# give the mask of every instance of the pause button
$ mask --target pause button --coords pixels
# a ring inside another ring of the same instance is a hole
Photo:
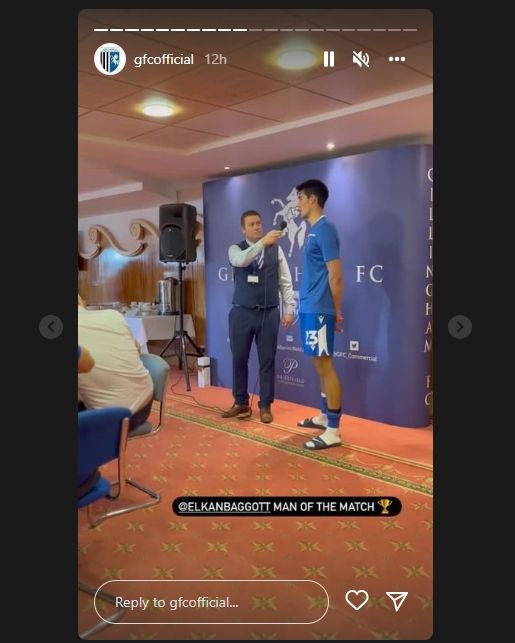
[[[324,67],[334,67],[334,51],[324,51]]]

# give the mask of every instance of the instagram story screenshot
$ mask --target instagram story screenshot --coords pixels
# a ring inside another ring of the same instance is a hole
[[[89,9],[78,13],[78,276],[77,631],[80,638],[95,640],[382,640],[424,640],[433,637],[433,15],[424,9],[263,9],[259,10]],[[470,333],[467,317],[456,319],[456,333]]]

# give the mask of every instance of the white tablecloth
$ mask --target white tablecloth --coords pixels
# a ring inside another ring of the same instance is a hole
[[[147,340],[169,340],[174,337],[175,332],[179,330],[180,320],[178,315],[162,315],[132,316],[124,315],[133,335],[140,345],[142,352],[148,353]],[[193,323],[192,316],[184,314],[184,329],[192,339],[195,337],[195,331]]]

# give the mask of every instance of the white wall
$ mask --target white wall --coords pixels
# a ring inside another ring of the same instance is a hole
[[[188,203],[196,207],[198,215],[203,215],[203,199],[202,184],[198,184],[178,191],[178,196],[179,202]]]

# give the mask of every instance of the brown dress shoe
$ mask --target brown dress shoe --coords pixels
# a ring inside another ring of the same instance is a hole
[[[221,414],[221,418],[231,418],[250,413],[250,408],[248,404],[244,405],[233,404],[231,408]]]
[[[260,410],[260,418],[261,422],[266,423],[270,423],[273,421],[273,417],[270,409],[270,405],[265,407],[261,407]]]

